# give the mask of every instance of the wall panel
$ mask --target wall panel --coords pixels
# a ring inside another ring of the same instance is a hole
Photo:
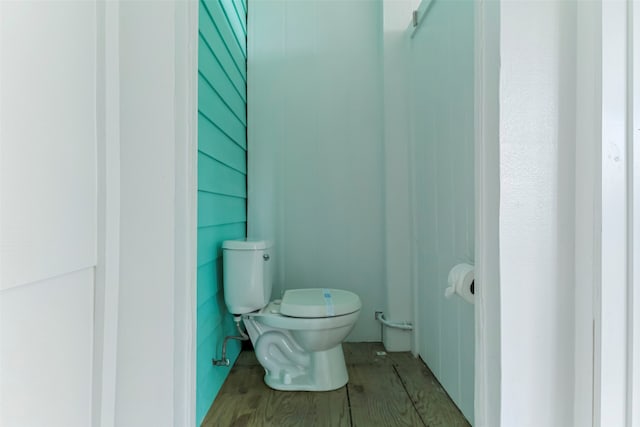
[[[253,3],[250,10],[249,83],[249,133],[251,148],[249,159],[249,232],[252,236],[274,240],[277,265],[273,296],[278,297],[283,290],[293,288],[332,287],[355,291],[363,301],[362,314],[348,340],[358,341],[380,340],[380,328],[374,319],[374,311],[385,308],[384,239],[384,187],[382,104],[382,2],[352,0],[339,2],[315,0],[311,1],[261,1]]]
[[[233,322],[226,310],[222,289],[221,244],[224,240],[246,237],[246,189],[246,20],[245,7],[239,0],[219,1],[206,1],[202,0],[199,9],[198,84],[198,229],[197,313],[196,420],[200,424],[228,373],[230,368],[212,366],[211,359],[220,357],[222,342],[225,336],[234,334]],[[230,341],[227,355],[233,362],[239,351],[239,344],[235,341]]]
[[[474,111],[474,30],[473,3],[469,1],[446,2],[437,0],[432,5],[410,44],[410,65],[412,96],[413,166],[415,173],[414,189],[416,222],[418,291],[419,353],[469,420],[473,421],[474,397],[474,307],[457,296],[447,300],[444,295],[450,269],[457,263],[474,263],[474,171],[473,163]]]
[[[80,2],[0,2],[0,425],[7,427],[51,426],[56,427],[84,427],[91,424],[91,410],[95,270],[97,259],[97,136],[100,132],[96,118],[98,84],[96,59],[100,54],[97,43],[96,1]]]

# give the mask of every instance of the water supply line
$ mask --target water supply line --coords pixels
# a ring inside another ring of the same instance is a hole
[[[384,316],[384,312],[377,311],[374,318],[384,325],[391,328],[403,330],[409,330],[407,331],[413,330],[413,326],[411,322],[407,321],[397,322],[388,321]]]
[[[250,340],[246,333],[242,329],[240,324],[241,322],[241,316],[234,316],[234,321],[236,325],[236,328],[239,334],[238,336],[226,336],[223,342],[221,359],[212,359],[212,364],[215,366],[229,366],[230,362],[226,355],[226,348],[228,340],[231,339],[242,341]]]

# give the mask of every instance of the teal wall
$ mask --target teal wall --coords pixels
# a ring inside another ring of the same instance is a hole
[[[231,317],[226,310],[222,289],[222,263],[221,244],[223,240],[245,237],[246,231],[246,0],[201,0],[199,4],[198,89],[198,204],[197,340],[196,421],[200,424],[229,372],[229,368],[212,366],[211,359],[220,357],[222,342],[225,336],[234,334],[234,325]],[[228,356],[232,362],[236,360],[240,347],[237,341],[230,341],[228,348]]]

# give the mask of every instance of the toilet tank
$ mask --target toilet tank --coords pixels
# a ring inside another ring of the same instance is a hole
[[[272,243],[268,241],[248,240],[234,240],[224,241],[222,245],[223,253],[223,285],[225,302],[229,312],[233,314],[244,314],[260,309],[267,305],[270,300],[272,288]]]

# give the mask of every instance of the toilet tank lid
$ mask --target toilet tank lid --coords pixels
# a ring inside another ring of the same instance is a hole
[[[280,313],[285,316],[305,318],[311,318],[330,317],[349,314],[361,309],[361,301],[357,294],[344,290],[324,288],[312,288],[310,289],[297,289],[285,291],[281,304]]]
[[[246,238],[248,239],[230,240],[223,241],[222,246],[223,249],[238,250],[262,250],[270,248],[273,246],[273,242],[266,240],[260,240],[252,239]]]

